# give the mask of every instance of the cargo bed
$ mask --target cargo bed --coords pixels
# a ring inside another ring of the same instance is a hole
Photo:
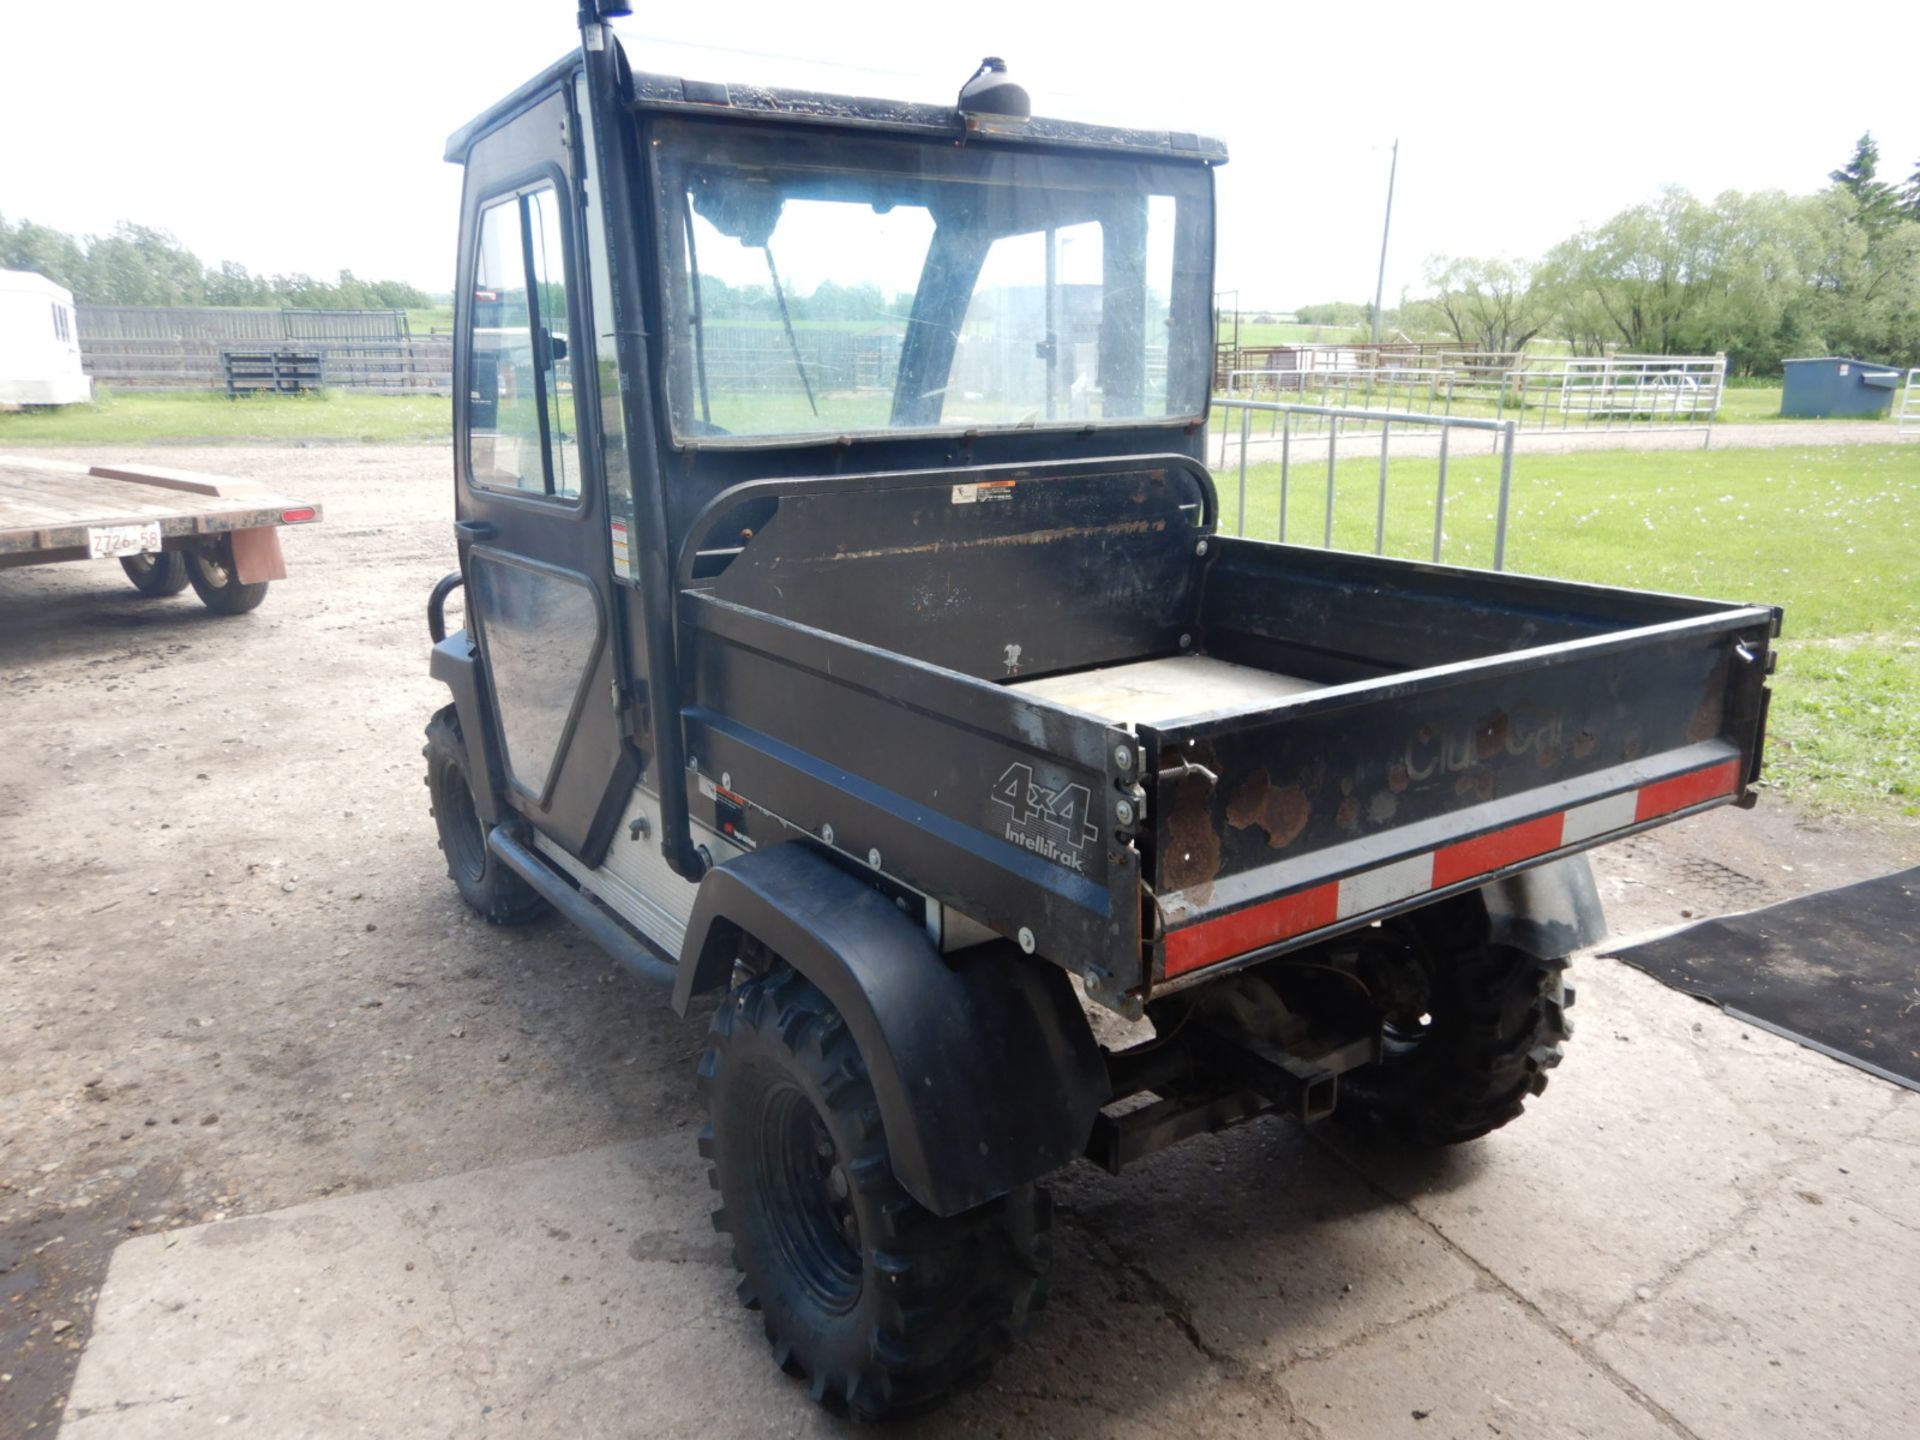
[[[701,639],[686,719],[703,772],[723,779],[722,805],[761,808],[858,856],[883,854],[888,872],[1008,936],[1026,930],[1040,953],[1136,999],[1268,957],[1708,806],[1745,800],[1758,769],[1775,609],[1248,541],[1214,533],[1211,483],[1198,466],[1166,461],[1025,471],[995,504],[945,502],[942,474],[765,482],[715,501],[716,515],[758,504],[747,547],[686,564],[681,619]]]
[[[1210,573],[1199,623],[1215,658],[1285,675],[1298,692],[1278,702],[1232,699],[1137,723],[1154,785],[1155,840],[1147,873],[1157,902],[1156,980],[1161,987],[1221,962],[1247,962],[1711,805],[1743,799],[1757,775],[1771,643],[1779,618],[1773,609],[1225,539]]]

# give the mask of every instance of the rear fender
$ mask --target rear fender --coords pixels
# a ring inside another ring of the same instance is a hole
[[[918,925],[875,887],[798,842],[759,849],[712,869],[701,881],[679,968],[673,1005],[684,1016],[692,996],[726,986],[744,938],[757,939],[821,989],[847,1023],[873,1082],[895,1174],[909,1194],[936,1214],[954,1215],[1042,1177],[1081,1154],[1109,1087],[1098,1046],[1065,973],[1000,940],[943,957]]]
[[[1544,959],[1560,958],[1603,940],[1609,931],[1588,858],[1581,853],[1497,880],[1480,889],[1488,917],[1490,941]]]
[[[430,675],[450,687],[466,749],[468,772],[476,809],[482,821],[489,826],[499,822],[506,813],[500,799],[502,792],[502,770],[495,747],[480,659],[465,629],[446,636],[431,648]]]

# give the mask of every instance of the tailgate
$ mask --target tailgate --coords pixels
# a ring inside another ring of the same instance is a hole
[[[1763,607],[1727,608],[1533,648],[1330,685],[1275,704],[1138,728],[1152,784],[1149,867],[1160,916],[1152,961],[1155,988],[1199,977],[1209,967],[1258,959],[1700,809],[1740,799],[1758,773],[1770,642],[1778,613]]]

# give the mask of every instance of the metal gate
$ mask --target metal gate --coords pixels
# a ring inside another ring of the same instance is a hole
[[[1402,438],[1402,454],[1410,449],[1431,450],[1438,462],[1433,509],[1432,560],[1443,560],[1448,475],[1456,431],[1488,434],[1501,463],[1495,522],[1493,569],[1504,570],[1517,421],[1367,409],[1215,398],[1212,406],[1228,419],[1221,436],[1218,470],[1227,471],[1231,458],[1237,462],[1237,534],[1247,535],[1249,463],[1279,463],[1279,509],[1276,540],[1289,542],[1289,502],[1295,464],[1310,464],[1318,475],[1324,454],[1325,510],[1321,546],[1333,549],[1338,465],[1343,452],[1352,459],[1371,452],[1377,439],[1379,471],[1374,522],[1374,554],[1384,554],[1392,448],[1396,435]],[[1255,414],[1271,416],[1269,436],[1254,435]]]

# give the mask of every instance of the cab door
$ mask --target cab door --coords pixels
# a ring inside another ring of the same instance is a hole
[[[637,772],[616,709],[620,614],[611,592],[607,501],[594,425],[594,363],[572,136],[577,134],[567,92],[557,89],[472,145],[467,164],[456,297],[455,402],[456,527],[470,621],[480,648],[508,804],[590,866],[602,859]]]

